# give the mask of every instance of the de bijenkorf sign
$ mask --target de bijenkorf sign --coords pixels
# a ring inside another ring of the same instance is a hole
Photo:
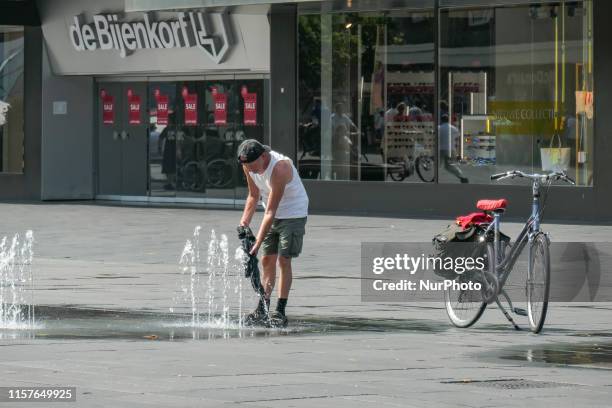
[[[231,33],[230,21],[226,13],[208,13],[196,11],[194,12],[178,12],[175,19],[155,21],[151,14],[143,13],[141,21],[121,21],[118,14],[99,14],[93,15],[91,23],[85,23],[82,15],[74,16],[73,22],[69,27],[70,40],[74,48],[79,51],[94,52],[101,50],[118,52],[121,57],[125,57],[138,50],[147,49],[199,48],[216,64],[222,63],[231,46]]]

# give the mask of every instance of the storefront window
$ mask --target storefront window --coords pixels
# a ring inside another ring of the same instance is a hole
[[[0,26],[0,172],[22,173],[24,166],[24,117],[23,113],[24,93],[24,84],[23,80],[24,64],[23,48],[24,44],[23,27],[7,26]]]
[[[434,24],[433,1],[430,9],[411,11],[362,12],[354,13],[323,13],[299,16],[299,102],[298,167],[302,177],[326,180],[413,182],[432,182],[435,175],[434,88]]]
[[[591,1],[567,2],[505,7],[487,7],[464,9],[444,9],[440,10],[439,163],[439,183],[490,183],[490,174],[516,169],[528,172],[565,171],[581,185],[588,186],[593,184],[593,90]],[[508,183],[521,183],[517,180]]]
[[[195,198],[200,197],[234,199],[238,188],[246,187],[246,179],[236,159],[237,146],[248,137],[263,142],[266,129],[264,104],[266,79],[241,78],[226,75],[217,77],[211,76],[202,81],[154,82],[149,83],[149,110],[150,114],[149,155],[150,194],[154,196]]]

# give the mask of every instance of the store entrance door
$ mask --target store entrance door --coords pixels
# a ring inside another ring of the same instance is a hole
[[[146,196],[148,188],[147,161],[147,139],[148,135],[147,90],[146,83],[130,82],[104,82],[98,84],[98,90],[100,109],[98,109],[98,196],[106,196],[110,198],[114,196]]]
[[[242,77],[227,75],[208,75],[202,79],[169,81],[167,77],[150,80],[148,93],[150,118],[149,153],[150,201],[172,198],[176,202],[188,202],[233,205],[246,197],[246,178],[236,159],[236,152],[240,143],[249,137],[263,142],[267,124],[265,119],[266,93],[265,78]]]

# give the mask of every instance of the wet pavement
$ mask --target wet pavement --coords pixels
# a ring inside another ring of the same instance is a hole
[[[531,347],[525,347],[514,349],[504,350],[497,352],[499,358],[509,360],[548,364],[564,367],[575,367],[605,369],[612,370],[612,342],[605,343],[590,343],[582,344],[571,343],[548,345],[538,345]],[[606,338],[610,336],[610,333],[605,333]]]
[[[385,407],[443,407],[552,406],[609,407],[612,399],[612,304],[552,304],[543,335],[512,330],[498,309],[488,308],[482,320],[466,331],[450,326],[441,303],[363,303],[360,298],[360,242],[365,241],[426,241],[448,223],[443,220],[425,220],[324,216],[310,216],[303,255],[295,263],[293,288],[287,311],[291,322],[287,329],[243,328],[238,324],[237,311],[248,312],[257,300],[236,273],[227,277],[229,320],[222,320],[222,304],[208,320],[206,298],[200,299],[202,306],[195,315],[184,295],[190,284],[178,263],[186,240],[192,237],[195,224],[202,225],[203,233],[227,234],[231,247],[240,212],[224,211],[56,204],[42,205],[0,204],[4,216],[1,235],[32,229],[35,235],[34,257],[36,325],[32,330],[0,330],[0,386],[57,384],[77,387],[77,402],[52,406],[115,407],[216,407],[223,406],[260,407]],[[553,240],[602,241],[612,240],[612,227],[547,225]],[[509,224],[505,229],[512,236],[519,230],[519,224]],[[523,317],[518,324],[527,327]]]
[[[190,314],[137,312],[122,310],[104,310],[69,307],[40,306],[36,308],[36,325],[31,329],[0,329],[0,340],[33,339],[43,340],[50,339],[100,339],[180,341],[187,340],[208,340],[238,338],[283,336],[292,335],[318,335],[327,334],[331,335],[370,332],[382,333],[415,332],[431,333],[444,331],[448,327],[440,326],[438,322],[421,319],[371,319],[355,317],[346,317],[338,320],[312,317],[292,316],[290,325],[284,328],[271,328],[263,326],[245,326],[237,319],[226,322],[202,316],[200,320],[194,323]]]

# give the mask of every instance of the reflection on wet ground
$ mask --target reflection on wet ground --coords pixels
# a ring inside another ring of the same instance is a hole
[[[497,357],[504,360],[523,361],[534,363],[540,363],[588,368],[608,369],[612,369],[612,343],[581,343],[575,344],[565,343],[563,344],[550,344],[506,349],[497,353]]]
[[[305,316],[289,316],[291,320],[287,328],[279,329],[243,327],[236,321],[226,325],[204,319],[194,326],[191,314],[167,313],[155,313],[63,307],[36,306],[36,323],[33,330],[20,330],[0,329],[0,340],[5,339],[105,339],[162,340],[171,341],[192,339],[201,340],[210,340],[220,338],[237,338],[316,334],[332,334],[354,332],[423,332],[432,333],[447,330],[448,326],[436,322],[424,320],[392,319],[332,318]]]

